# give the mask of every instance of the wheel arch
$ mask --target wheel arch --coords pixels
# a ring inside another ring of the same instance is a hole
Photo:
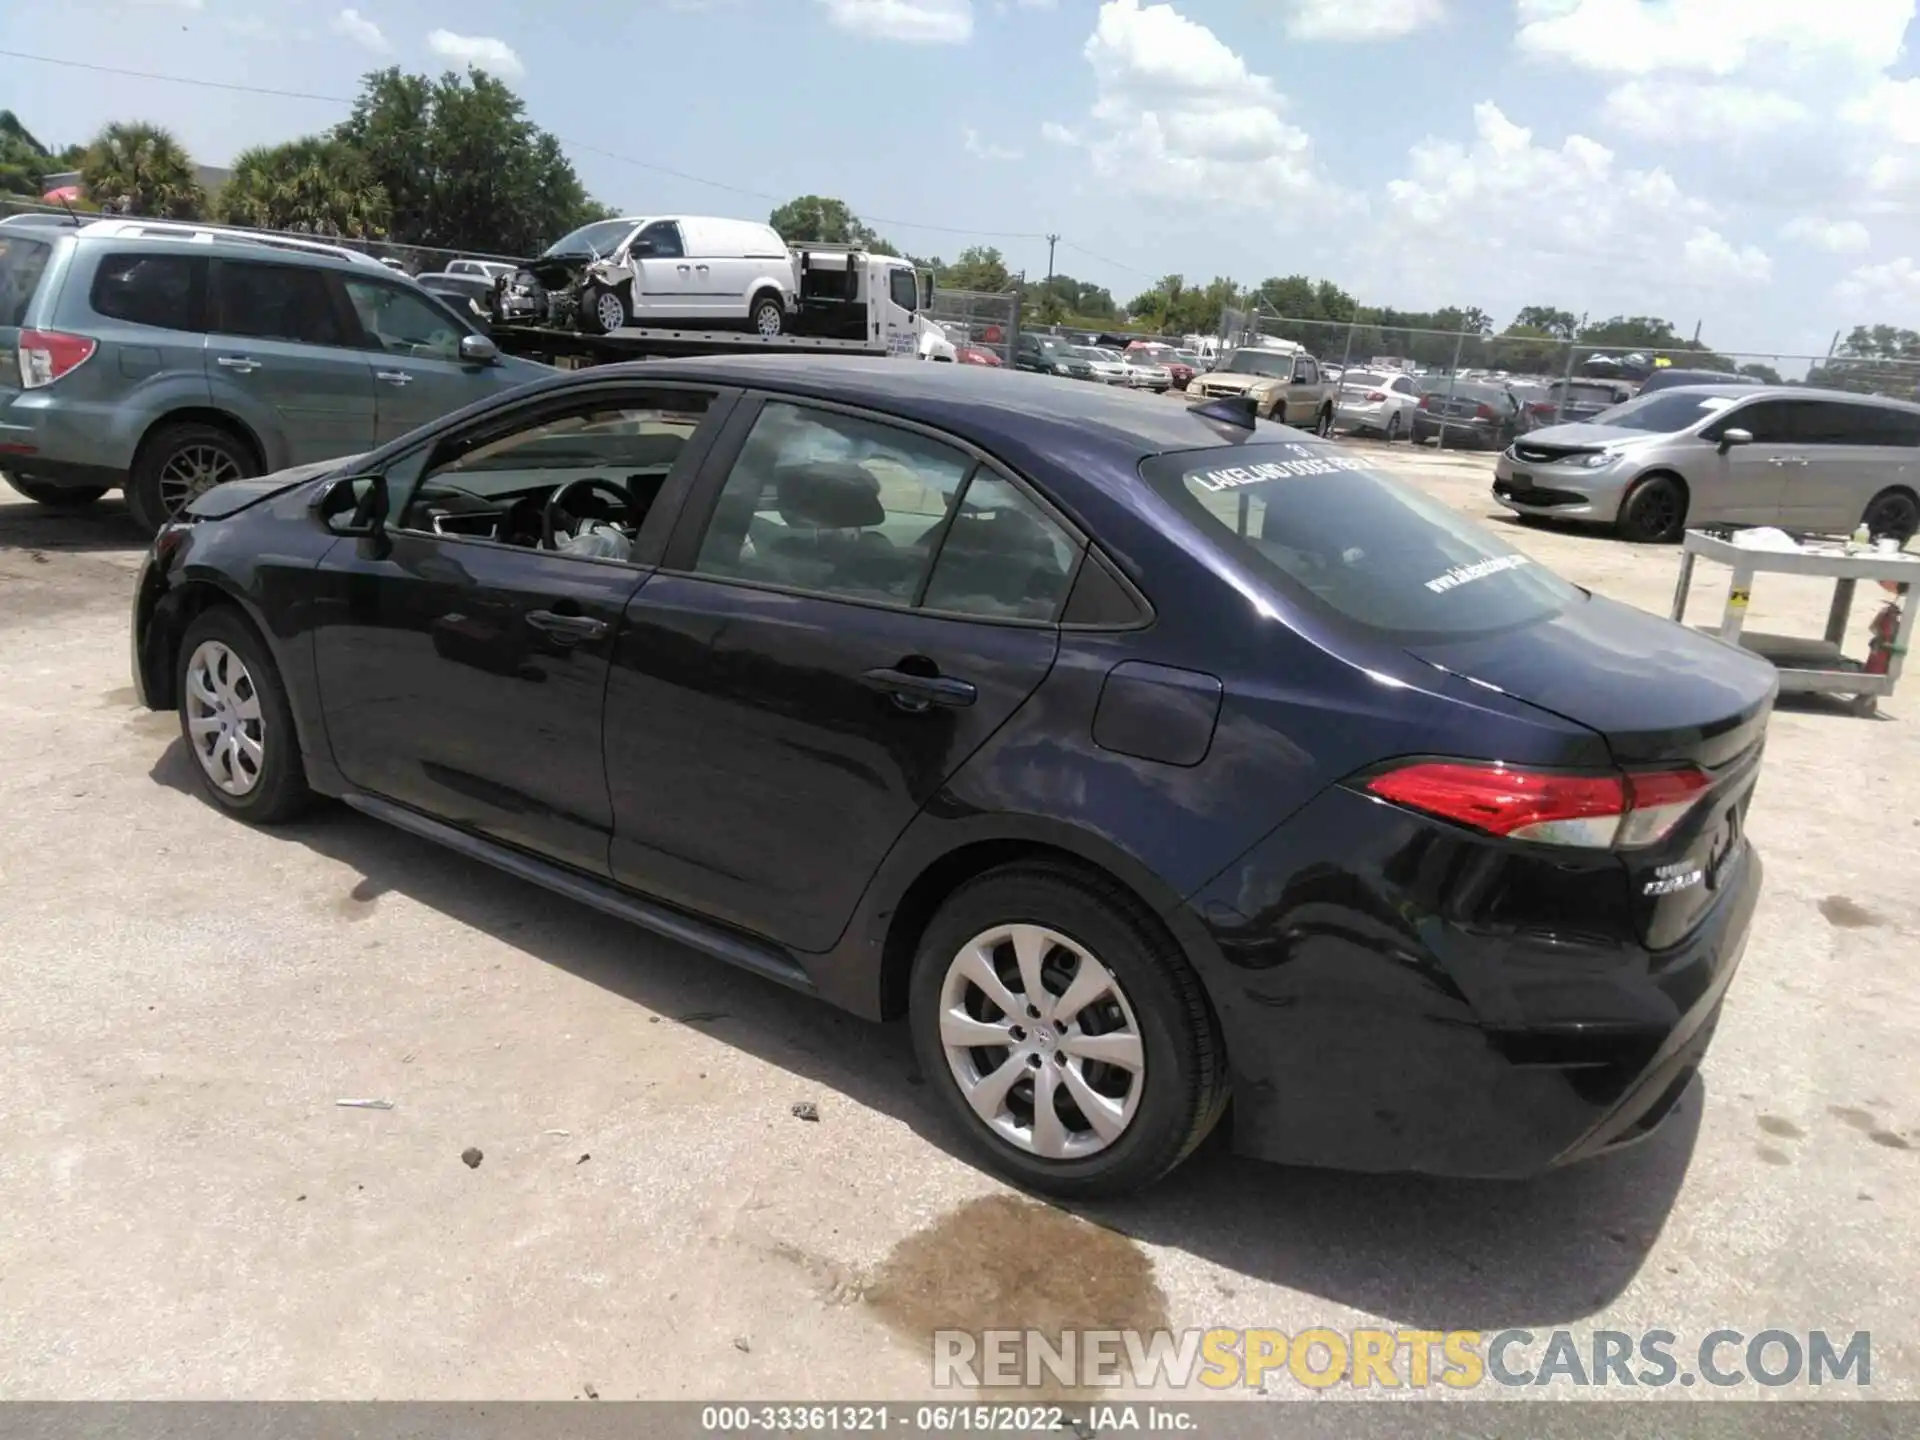
[[[1678,488],[1682,502],[1682,526],[1691,518],[1691,486],[1681,472],[1668,467],[1656,466],[1636,476],[1622,488],[1621,495],[1615,518],[1617,523],[1624,518],[1628,502],[1638,489],[1649,480],[1658,479],[1670,480]]]
[[[808,965],[824,998],[874,1018],[891,1019],[905,1014],[909,975],[922,935],[942,904],[963,885],[992,870],[1014,863],[1050,864],[1120,887],[1164,930],[1203,977],[1216,973],[1212,941],[1176,892],[1139,861],[1101,836],[1062,822],[977,817],[974,821],[931,821],[925,812],[872,882],[838,947]]]
[[[168,427],[183,424],[201,424],[224,431],[248,449],[260,473],[267,473],[275,468],[262,438],[251,425],[228,412],[214,407],[189,406],[172,409],[157,417],[145,427],[135,448],[134,466],[138,465],[146,448],[161,431]]]
[[[259,638],[283,676],[286,668],[265,624],[248,599],[223,576],[213,573],[192,574],[165,592],[154,605],[140,650],[141,679],[151,708],[165,711],[179,708],[176,684],[181,644],[192,622],[210,609],[224,606],[237,611]]]

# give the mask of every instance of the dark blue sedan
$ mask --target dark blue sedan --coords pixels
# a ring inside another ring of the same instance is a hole
[[[906,1017],[931,1086],[984,1162],[1021,1185],[1074,1197],[1125,1191],[1168,1173],[1228,1114],[1237,1149],[1266,1159],[1364,1169],[1523,1177],[1645,1136],[1680,1102],[1707,1045],[1750,926],[1762,870],[1743,834],[1777,682],[1763,661],[1563,581],[1475,524],[1372,471],[1366,456],[1239,413],[985,368],[754,358],[591,368],[465,410],[367,457],[213,489],[159,534],[136,588],[132,660],[146,705],[177,711],[207,798],[239,819],[272,824],[323,795],[861,1016]]]

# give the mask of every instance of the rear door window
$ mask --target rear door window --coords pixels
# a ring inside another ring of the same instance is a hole
[[[220,260],[213,276],[213,328],[221,334],[338,347],[353,344],[325,272],[297,265]]]
[[[25,323],[26,314],[52,253],[52,245],[47,241],[9,232],[0,234],[0,326],[19,327]]]
[[[1582,592],[1475,522],[1372,469],[1371,460],[1312,442],[1218,447],[1151,457],[1142,463],[1142,475],[1158,493],[1278,593],[1406,644],[1489,634],[1551,617],[1584,599]]]
[[[92,283],[89,300],[92,310],[101,316],[139,325],[182,331],[202,330],[197,294],[204,288],[205,259],[191,255],[110,254],[101,260]]]

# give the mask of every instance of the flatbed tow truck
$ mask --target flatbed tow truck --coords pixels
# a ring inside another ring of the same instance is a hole
[[[930,313],[933,297],[932,275],[914,270],[899,260],[846,247],[809,245],[792,251],[796,279],[792,328],[770,336],[751,330],[676,325],[630,325],[599,333],[568,321],[576,302],[570,294],[550,307],[549,324],[530,323],[497,312],[489,333],[502,352],[568,369],[632,360],[742,354],[839,355],[956,361],[956,347]]]

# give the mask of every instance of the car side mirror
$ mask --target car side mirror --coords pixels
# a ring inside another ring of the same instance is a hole
[[[1726,455],[1732,447],[1752,444],[1754,439],[1751,432],[1742,428],[1730,428],[1722,432],[1717,449],[1719,454]]]
[[[316,503],[330,530],[337,535],[362,537],[375,558],[384,558],[391,549],[391,542],[387,534],[389,491],[383,474],[341,477],[326,488]]]
[[[486,335],[470,334],[462,337],[459,343],[459,354],[462,362],[470,364],[496,364],[500,354],[497,343]]]

